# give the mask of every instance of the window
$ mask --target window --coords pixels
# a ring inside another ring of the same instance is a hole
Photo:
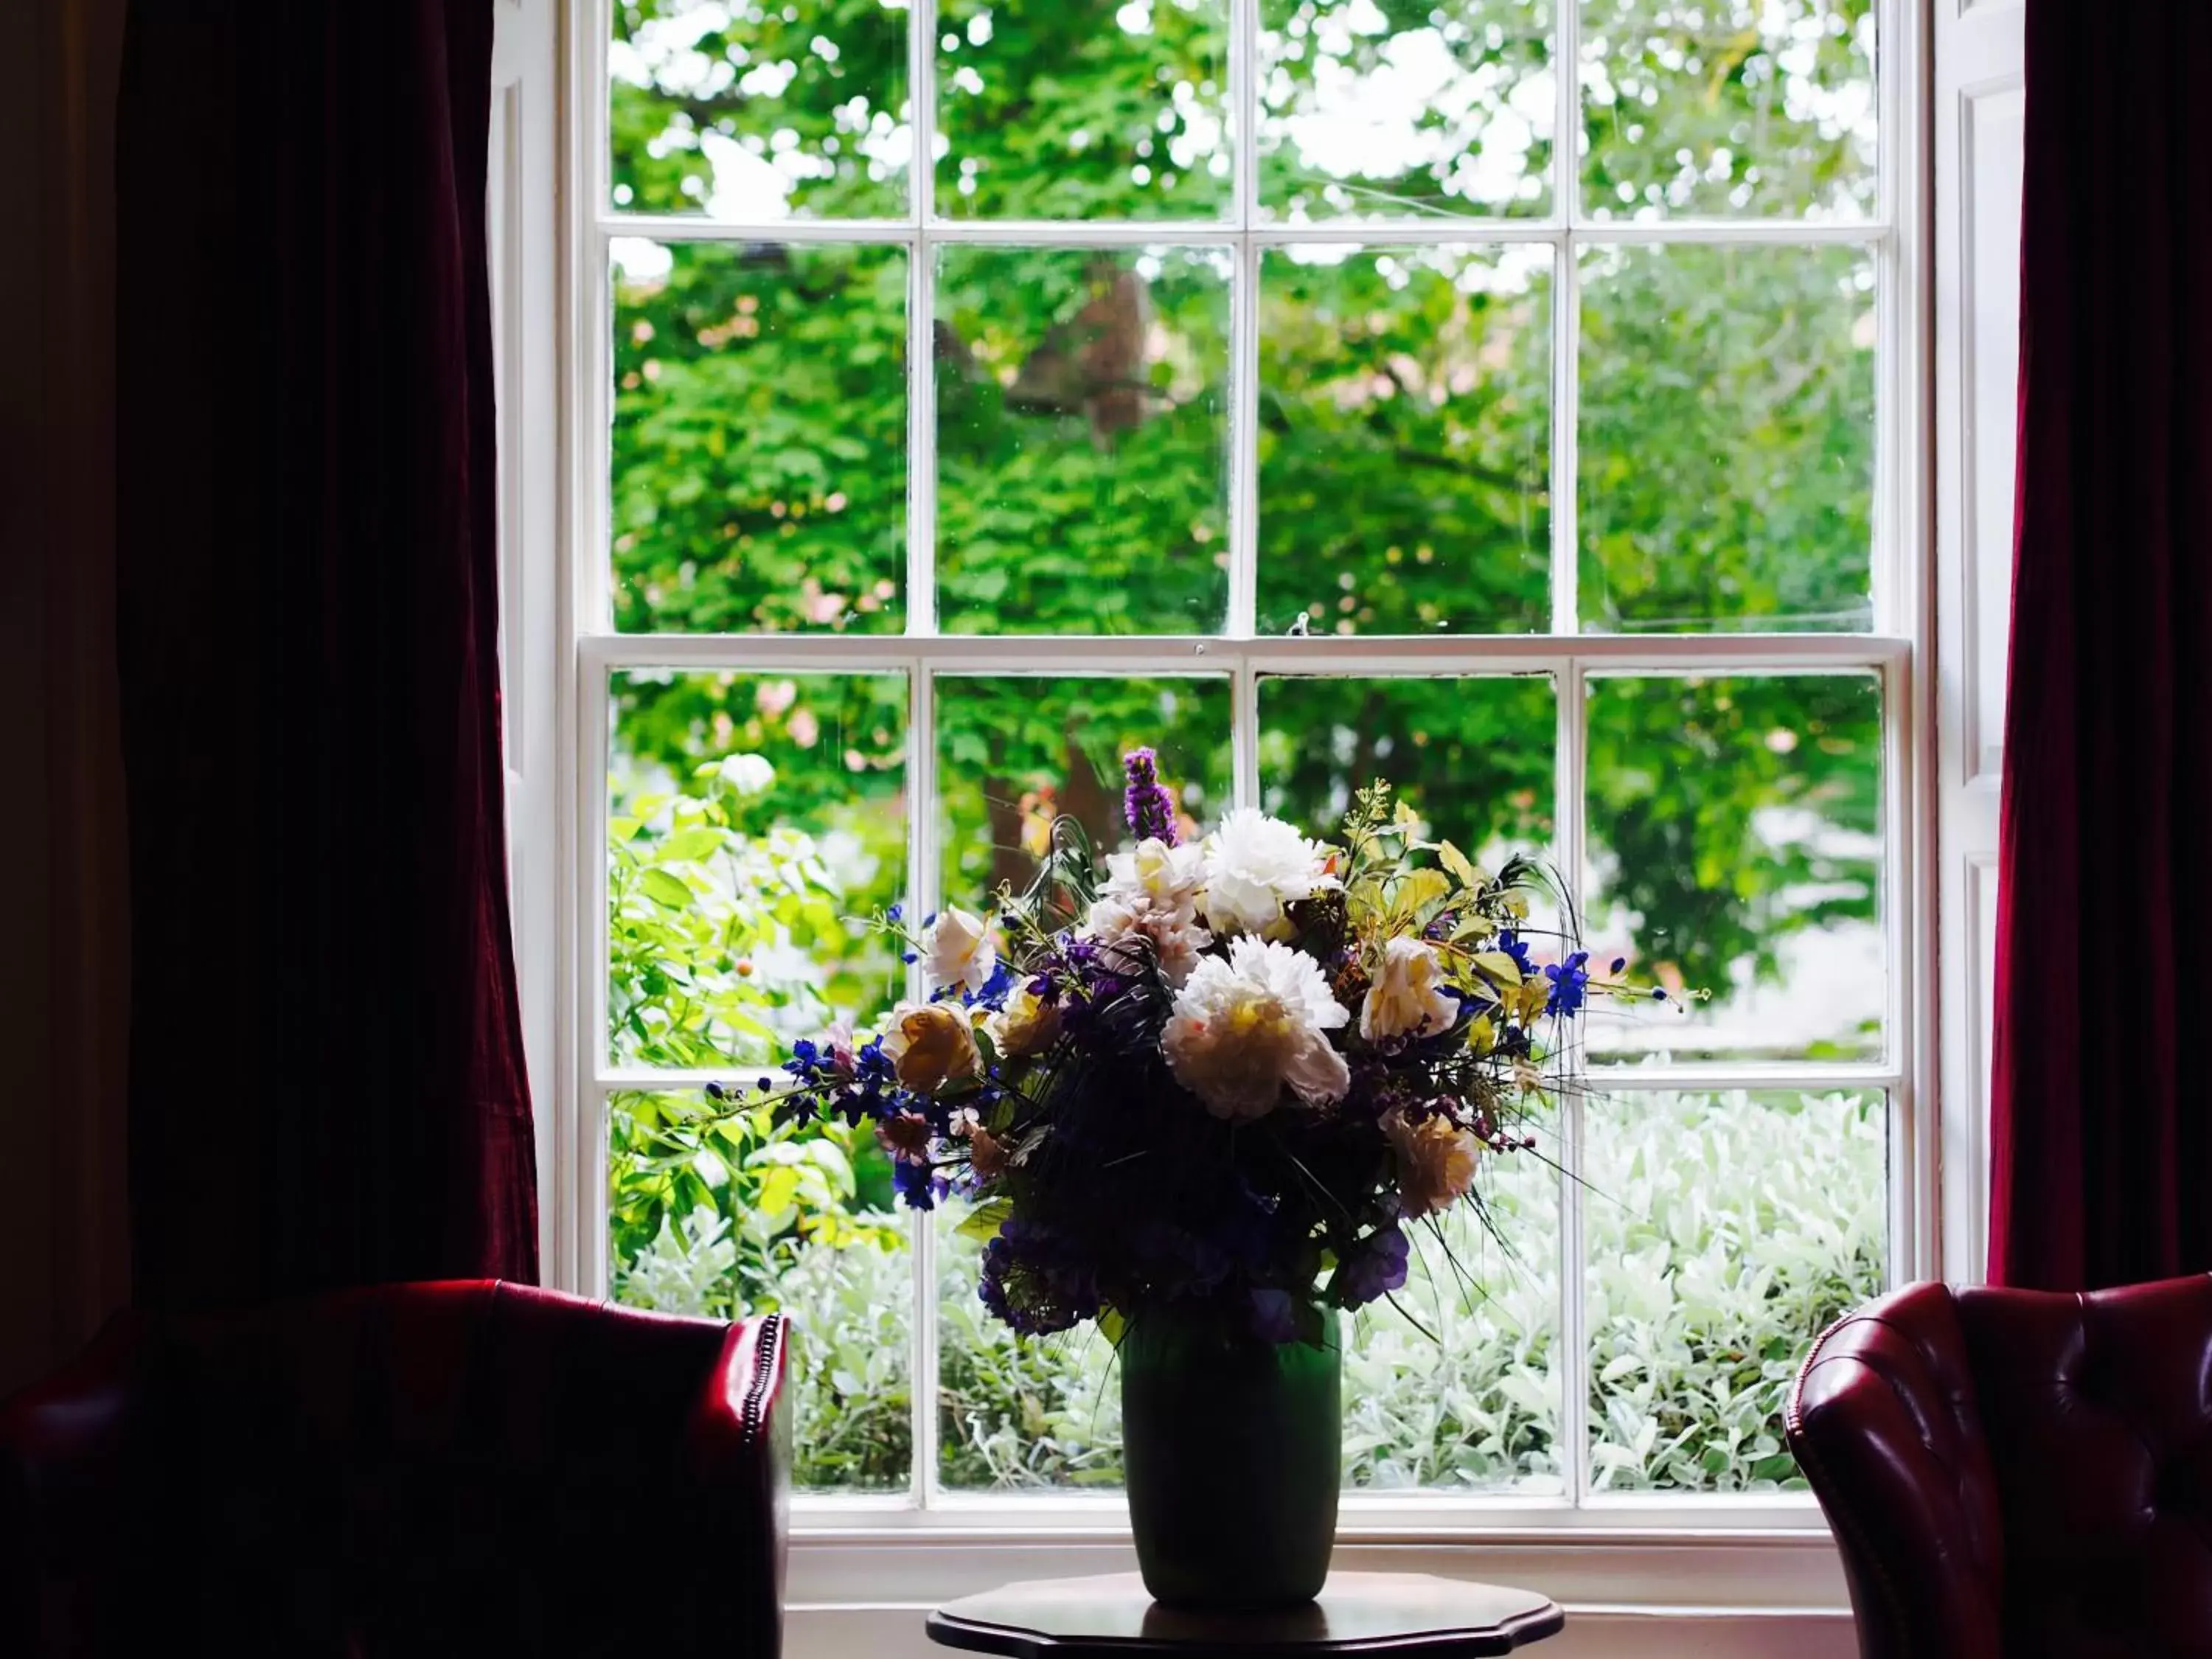
[[[1114,839],[1118,750],[1152,742],[1196,820],[1238,800],[1315,818],[1381,773],[1462,846],[1546,845],[1572,878],[1593,953],[1714,994],[1694,1014],[1594,1019],[1588,1097],[1564,1103],[1547,1153],[1492,1172],[1514,1249],[1462,1237],[1472,1291],[1441,1258],[1347,1344],[1347,1480],[1397,1500],[1597,1510],[1625,1495],[1789,1494],[1778,1415],[1794,1357],[1820,1325],[1921,1260],[1919,938],[1905,907],[1919,824],[1911,758],[1922,550],[1909,486],[1921,420],[1899,187],[1887,0],[599,0],[581,41],[576,496],[580,1112],[598,1212],[577,1273],[638,1304],[714,1313],[775,1303],[801,1315],[800,1480],[846,1504],[957,1510],[989,1494],[1110,1491],[1118,1478],[1115,1391],[1103,1339],[1022,1347],[983,1315],[957,1216],[908,1217],[869,1144],[706,1114],[702,1082],[772,1071],[792,1038],[887,1008],[909,971],[867,917],[896,900],[921,913],[1021,876],[1055,812]]]

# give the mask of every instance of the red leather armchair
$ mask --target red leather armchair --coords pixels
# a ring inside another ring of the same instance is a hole
[[[732,1326],[639,1313],[507,1284],[462,1281],[346,1292],[240,1315],[158,1322],[125,1315],[64,1373],[0,1406],[0,1652],[12,1656],[223,1654],[363,1659],[662,1652],[775,1659],[780,1645],[789,1414],[779,1409],[786,1330],[774,1316]]]
[[[1863,1656],[2081,1659],[2212,1655],[2212,1276],[2078,1295],[1922,1284],[1899,1290],[1838,1322],[1817,1342],[1797,1377],[1785,1420],[1791,1447],[1832,1522],[1847,1571]]]

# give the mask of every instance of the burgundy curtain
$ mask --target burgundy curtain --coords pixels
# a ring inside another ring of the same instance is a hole
[[[2212,1268],[2212,1032],[2204,989],[2212,938],[2212,4],[2030,0],[2027,15],[2019,476],[1997,947],[1991,1277],[2004,1283],[2074,1290]]]
[[[441,1276],[536,1277],[534,1155],[507,910],[496,648],[495,460],[484,216],[492,0],[389,0],[321,6],[278,0],[134,0],[118,107],[118,621],[131,874],[131,1185],[137,1293],[155,1305],[216,1304],[347,1284]]]

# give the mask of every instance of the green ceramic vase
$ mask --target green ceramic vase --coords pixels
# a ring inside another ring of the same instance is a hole
[[[1157,1601],[1177,1607],[1252,1609],[1298,1605],[1317,1595],[1327,1577],[1334,1543],[1340,1477],[1340,1346],[1334,1311],[1318,1310],[1322,1340],[1273,1344],[1219,1314],[1170,1309],[1132,1318],[1119,1347],[1126,1474],[1136,1553],[1146,1587]]]

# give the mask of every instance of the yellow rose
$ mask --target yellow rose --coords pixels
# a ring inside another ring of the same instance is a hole
[[[1409,1120],[1401,1109],[1392,1109],[1380,1121],[1396,1156],[1400,1193],[1409,1219],[1446,1208],[1464,1195],[1471,1186],[1477,1170],[1480,1144],[1473,1134],[1439,1112],[1418,1120]]]
[[[918,1093],[932,1094],[951,1085],[980,1077],[982,1068],[981,1057],[967,1019],[957,1007],[947,1005],[902,1003],[895,1009],[882,1039],[883,1052],[891,1060],[900,1084]]]

